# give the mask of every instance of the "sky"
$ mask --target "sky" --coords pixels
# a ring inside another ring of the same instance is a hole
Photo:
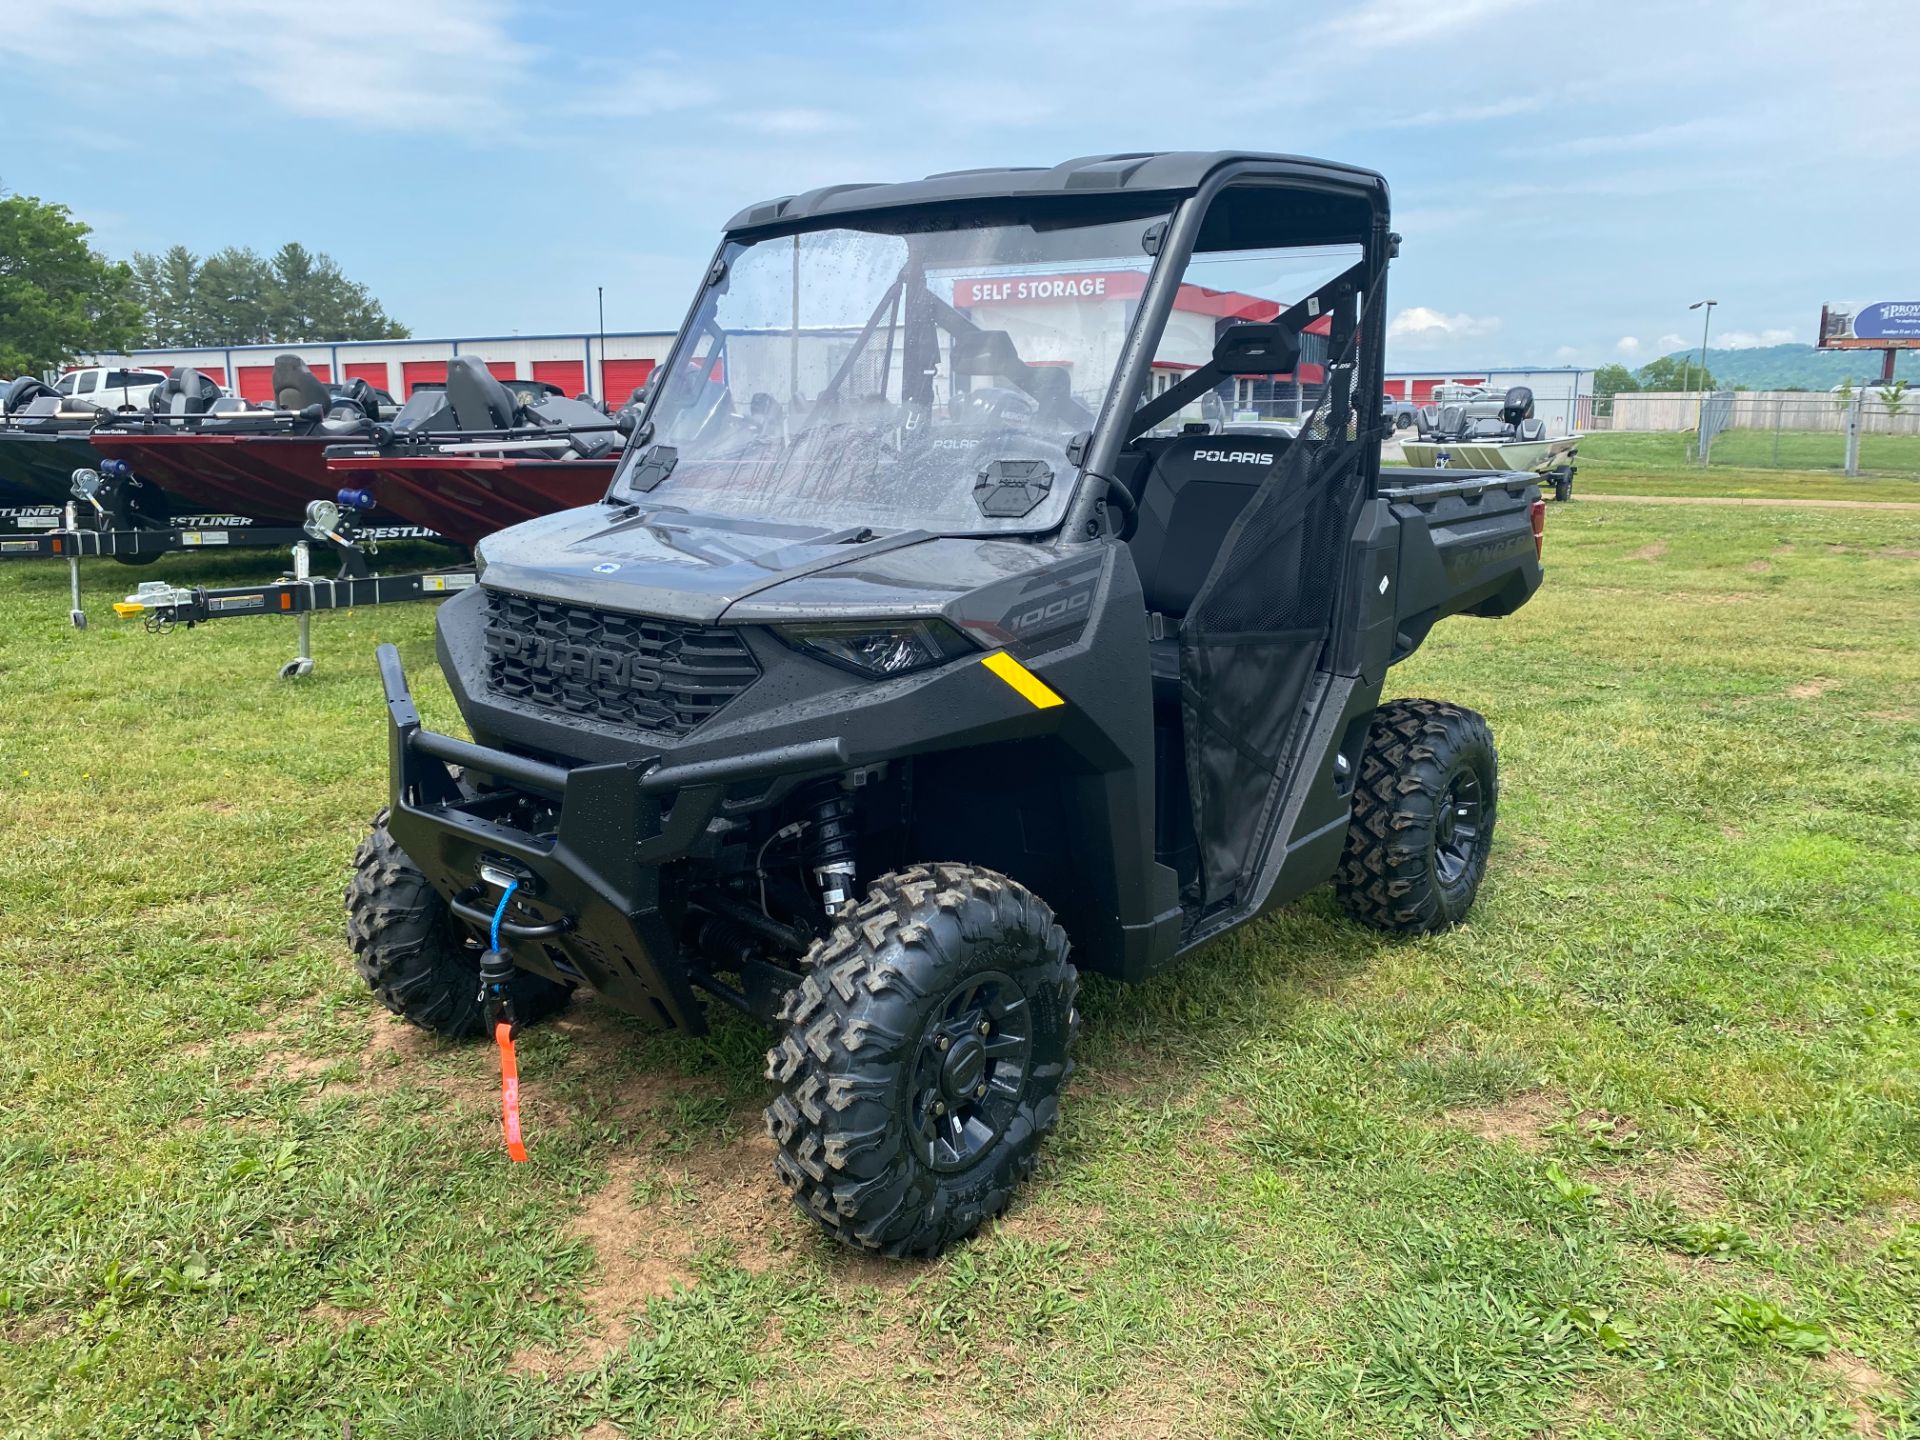
[[[712,0],[673,6],[614,0],[331,0],[320,6],[273,0],[7,0],[0,8],[0,92],[10,101],[0,187],[69,205],[106,253],[300,242],[331,254],[419,336],[580,333],[596,326],[596,287],[604,287],[608,330],[675,329],[726,219],[748,203],[825,184],[904,179],[968,166],[1054,163],[1085,154],[1156,149],[1255,149],[1368,164],[1387,175],[1403,246],[1390,278],[1390,369],[1641,362],[1700,342],[1698,300],[1713,299],[1714,346],[1812,341],[1821,303],[1920,299],[1912,239],[1920,213],[1920,90],[1907,75],[1920,43],[1920,4],[1910,0],[1343,0],[977,0],[965,6]]]

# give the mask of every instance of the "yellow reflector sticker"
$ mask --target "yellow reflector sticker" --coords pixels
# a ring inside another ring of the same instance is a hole
[[[114,602],[113,608],[117,614],[123,617],[129,617],[143,613],[146,607],[142,604],[126,602]]]
[[[1037,708],[1045,709],[1063,705],[1064,699],[1049,687],[1011,655],[1002,650],[983,657],[982,664]]]

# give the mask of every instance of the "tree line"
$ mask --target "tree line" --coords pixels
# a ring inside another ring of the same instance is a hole
[[[0,378],[50,371],[85,356],[142,348],[405,338],[412,332],[389,316],[367,287],[345,275],[333,258],[291,241],[267,257],[245,247],[229,247],[201,258],[179,244],[158,253],[135,252],[131,263],[108,258],[88,243],[92,231],[63,205],[0,191]]]

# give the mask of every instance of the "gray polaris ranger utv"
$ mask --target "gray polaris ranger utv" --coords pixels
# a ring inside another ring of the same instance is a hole
[[[749,207],[730,223],[603,503],[533,520],[482,541],[479,585],[440,609],[437,650],[473,740],[424,730],[393,649],[380,651],[391,726],[391,804],[360,851],[347,899],[358,968],[389,1009],[448,1035],[538,1021],[580,986],[661,1026],[697,1032],[715,999],[772,1025],[770,1126],[780,1174],[799,1205],[841,1240],[897,1255],[933,1253],[1003,1210],[1056,1121],[1076,1026],[1076,965],[1134,981],[1327,881],[1357,920],[1400,934],[1436,931],[1466,916],[1486,867],[1498,796],[1494,743],[1481,716],[1442,701],[1380,698],[1388,672],[1447,614],[1508,615],[1539,586],[1540,494],[1524,474],[1378,470],[1385,271],[1395,248],[1383,178],[1349,166],[1271,154],[1131,154],[818,190]]]

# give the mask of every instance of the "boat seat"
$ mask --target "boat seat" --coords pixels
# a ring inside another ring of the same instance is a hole
[[[275,402],[282,409],[298,412],[318,404],[325,412],[335,404],[335,395],[311,370],[299,356],[283,354],[276,357],[273,363],[271,380]]]
[[[488,371],[484,363],[476,356],[460,355],[452,358],[448,363],[447,397],[459,429],[477,431],[514,429],[519,408],[511,391]]]
[[[220,387],[206,375],[190,367],[175,367],[163,382],[156,386],[151,396],[150,407],[155,414],[178,416],[206,414],[221,397]]]
[[[1158,616],[1164,637],[1150,642],[1150,662],[1157,700],[1177,700],[1179,692],[1178,628],[1220,552],[1234,523],[1292,442],[1287,435],[1187,434],[1139,441],[1122,454],[1119,479],[1135,497],[1139,518],[1129,545],[1141,582],[1146,609]]]
[[[1546,422],[1538,418],[1529,418],[1520,422],[1516,429],[1517,438],[1524,442],[1540,441],[1547,439]]]

